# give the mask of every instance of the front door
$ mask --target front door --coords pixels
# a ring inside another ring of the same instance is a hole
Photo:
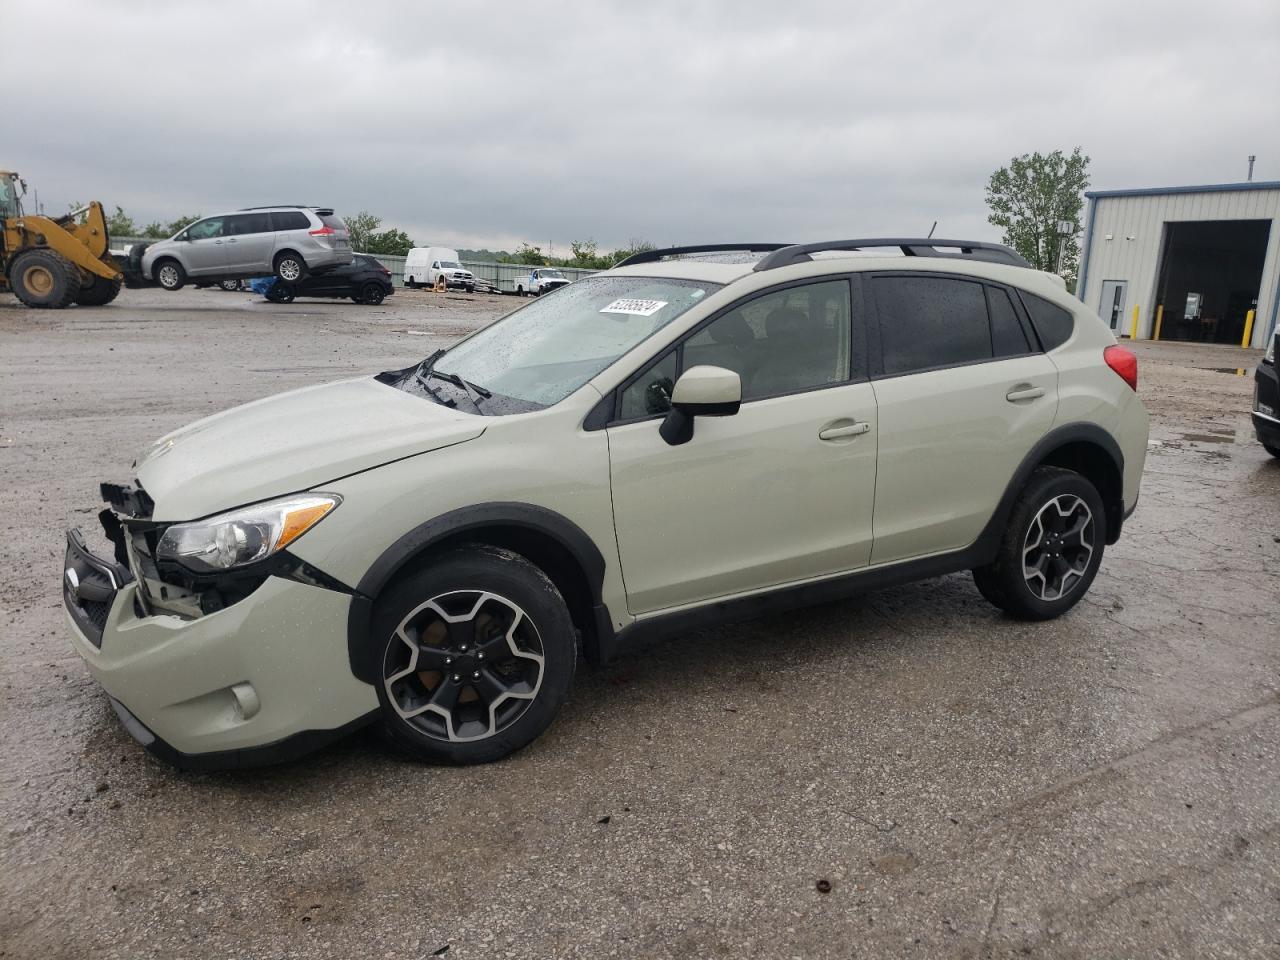
[[[1120,333],[1122,329],[1127,291],[1127,282],[1118,280],[1103,280],[1099,314],[1113,332]]]
[[[851,317],[848,279],[791,286],[751,297],[713,319],[654,362],[621,390],[616,422],[608,428],[615,525],[630,611],[641,614],[864,567],[869,561],[876,468],[876,402],[867,375],[863,318]],[[742,377],[743,403],[736,416],[697,418],[690,442],[669,447],[657,433],[678,372],[703,363],[733,369]]]
[[[190,276],[218,276],[226,270],[228,255],[223,234],[225,217],[211,217],[192,224],[186,231],[187,242],[185,248],[182,252],[186,271]]]

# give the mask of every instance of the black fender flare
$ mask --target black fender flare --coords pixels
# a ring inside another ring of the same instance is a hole
[[[579,566],[588,584],[594,609],[601,612],[605,560],[595,543],[579,526],[555,511],[539,506],[516,502],[490,502],[465,507],[442,514],[415,527],[403,535],[373,562],[357,584],[348,615],[348,650],[352,674],[370,685],[381,681],[378,654],[372,642],[371,631],[374,601],[385,586],[414,560],[437,543],[460,534],[489,527],[517,527],[549,537],[570,553]]]
[[[973,545],[982,555],[994,558],[1015,502],[1027,483],[1033,470],[1059,449],[1071,443],[1083,442],[1092,444],[1103,450],[1113,462],[1121,479],[1123,490],[1124,464],[1123,453],[1113,436],[1097,424],[1085,422],[1075,422],[1056,427],[1038,441],[1018,465],[990,519]],[[1108,511],[1108,544],[1118,539],[1123,519],[1123,501],[1119,504],[1106,504]]]

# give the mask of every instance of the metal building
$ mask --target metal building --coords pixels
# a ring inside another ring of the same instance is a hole
[[[1117,336],[1230,343],[1263,347],[1276,327],[1280,295],[1280,182],[1246,182],[1182,187],[1092,191],[1084,194],[1089,202],[1077,292],[1081,300],[1109,322]]]

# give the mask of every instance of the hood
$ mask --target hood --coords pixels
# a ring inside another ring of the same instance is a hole
[[[198,421],[162,437],[137,459],[135,476],[155,503],[155,521],[183,521],[196,519],[234,507],[311,488],[389,462],[473,439],[485,431],[484,418],[455,411],[365,377],[300,389],[243,405]]]

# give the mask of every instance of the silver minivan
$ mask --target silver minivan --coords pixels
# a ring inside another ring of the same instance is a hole
[[[144,277],[171,291],[180,289],[191,278],[213,281],[244,279],[274,274],[285,282],[295,282],[312,273],[319,273],[351,263],[353,256],[348,229],[344,221],[328,208],[289,206],[250,208],[197,220],[169,239],[152,244],[142,255],[141,266]]]

